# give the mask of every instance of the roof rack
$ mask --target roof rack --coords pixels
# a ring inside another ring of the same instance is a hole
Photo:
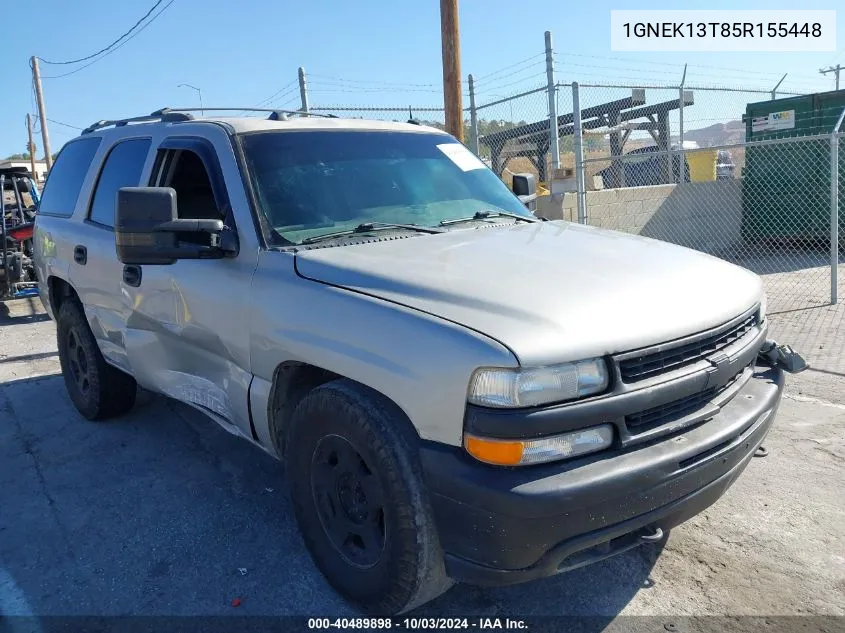
[[[109,126],[121,127],[131,123],[158,122],[180,122],[194,120],[195,116],[191,112],[220,111],[259,112],[269,112],[268,120],[287,120],[290,115],[329,118],[337,118],[336,115],[306,112],[299,110],[285,110],[265,108],[245,107],[230,107],[174,108],[166,107],[155,111],[149,115],[113,120],[101,120],[90,125],[80,133],[84,135]]]
[[[154,115],[169,113],[185,113],[198,112],[203,113],[207,111],[222,112],[270,112],[269,120],[285,120],[289,115],[326,118],[337,118],[337,115],[310,112],[301,110],[289,110],[274,108],[244,107],[206,107],[174,108],[166,107],[152,113]]]

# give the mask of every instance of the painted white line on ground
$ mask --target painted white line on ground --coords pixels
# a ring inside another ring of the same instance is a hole
[[[26,598],[23,592],[14,579],[5,569],[0,568],[0,615],[8,617],[15,616],[33,617],[34,615]],[[33,629],[30,622],[20,621],[21,627],[16,629],[16,621],[13,619],[7,621],[11,626],[11,631],[15,632],[19,630],[23,631],[25,625],[27,631],[40,631],[41,627],[37,626]]]
[[[799,402],[810,403],[842,410],[845,410],[845,405],[834,403],[821,399],[800,395],[787,393],[784,393],[784,398]]]

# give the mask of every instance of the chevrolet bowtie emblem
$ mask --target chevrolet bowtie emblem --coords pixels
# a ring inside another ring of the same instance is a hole
[[[708,380],[705,389],[722,386],[730,380],[734,371],[732,367],[731,358],[725,353],[720,351],[706,358],[706,359],[713,367],[707,371]]]

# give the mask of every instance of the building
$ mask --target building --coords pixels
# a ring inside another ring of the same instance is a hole
[[[45,161],[41,160],[35,160],[35,168],[36,174],[34,174],[36,180],[39,186],[43,184],[46,178],[47,168]],[[22,160],[18,159],[12,160],[7,159],[5,160],[0,160],[0,169],[4,168],[19,167],[24,167],[28,170],[31,170],[31,164],[29,160]]]

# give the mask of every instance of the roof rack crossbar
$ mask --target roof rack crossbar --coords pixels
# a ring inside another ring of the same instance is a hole
[[[112,126],[117,127],[121,127],[131,123],[138,123],[156,121],[162,121],[166,122],[192,120],[193,116],[186,114],[181,114],[174,116],[169,112],[158,111],[148,115],[112,120],[103,120],[95,122],[83,130],[81,134],[87,134],[103,128]]]

